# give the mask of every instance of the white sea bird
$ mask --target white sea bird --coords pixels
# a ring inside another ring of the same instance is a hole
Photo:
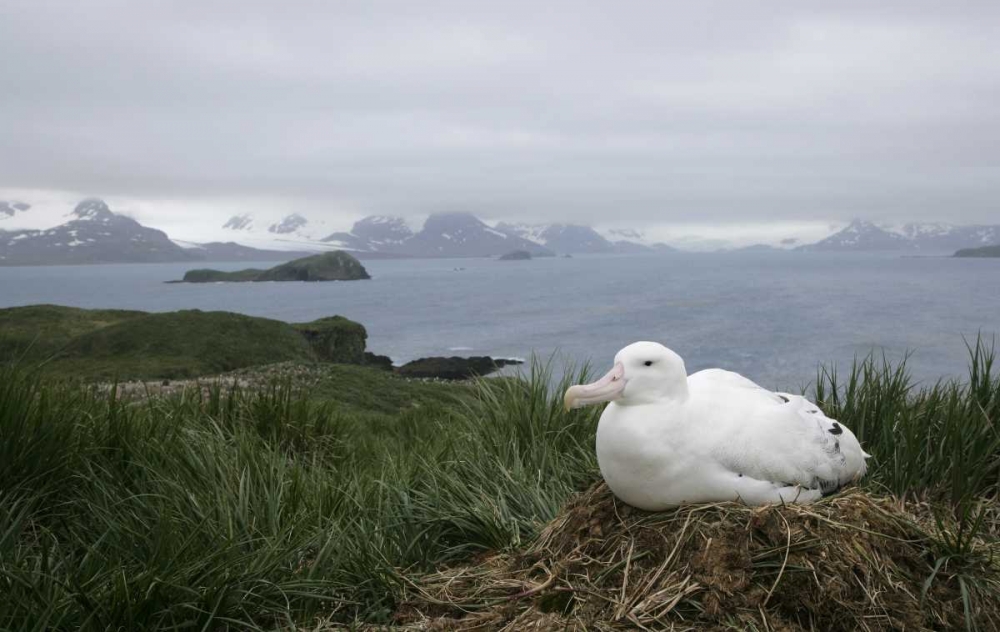
[[[769,391],[736,373],[718,369],[703,370],[688,376],[682,358],[659,343],[639,341],[622,349],[615,357],[613,369],[593,384],[572,386],[564,395],[567,409],[609,401],[599,421],[595,447],[601,472],[612,491],[627,504],[653,511],[686,503],[740,501],[750,505],[812,502],[864,476],[867,457],[853,433],[802,396]]]

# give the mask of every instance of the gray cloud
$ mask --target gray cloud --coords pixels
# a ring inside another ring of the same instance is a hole
[[[459,208],[494,217],[649,223],[843,219],[995,221],[1000,173],[1000,5],[994,2],[682,3],[467,3],[215,2],[35,2],[0,4],[0,186],[83,191],[141,198],[288,197],[368,212],[411,214]]]

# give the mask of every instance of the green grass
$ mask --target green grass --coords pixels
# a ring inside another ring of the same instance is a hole
[[[817,402],[828,416],[844,421],[856,434],[877,465],[870,480],[902,499],[908,496],[944,495],[955,506],[972,497],[983,495],[996,496],[1000,491],[1000,376],[994,371],[994,347],[979,339],[969,350],[970,370],[967,381],[949,381],[920,385],[913,382],[907,370],[905,361],[896,364],[871,356],[855,363],[843,378],[834,370],[820,370],[814,390]]]
[[[74,338],[107,326],[119,323],[145,315],[145,312],[121,310],[91,310],[52,305],[32,305],[28,306],[0,309],[0,358],[19,358],[29,362],[46,360],[61,350]]]
[[[347,624],[389,622],[411,578],[478,553],[516,548],[532,541],[572,493],[599,478],[592,447],[599,408],[566,412],[546,367],[535,362],[526,378],[481,380],[469,387],[409,382],[362,367],[335,367],[318,383],[301,392],[287,382],[256,390],[195,389],[175,397],[125,402],[47,379],[22,368],[0,368],[0,629],[271,629],[313,625],[319,618]],[[927,554],[926,574],[931,583],[961,574],[975,538],[997,538],[996,525],[980,508],[998,498],[1000,385],[989,349],[979,344],[972,349],[972,369],[966,382],[915,386],[903,368],[871,359],[859,362],[842,378],[832,370],[821,373],[815,388],[828,413],[852,427],[874,458],[864,486],[873,493],[919,498],[940,509],[943,524],[955,524]]]
[[[205,312],[196,310],[156,313],[116,310],[87,310],[50,305],[0,309],[0,360],[16,360],[25,365],[37,365],[48,376],[88,380],[178,379],[216,374],[241,368],[291,361],[302,362],[332,361],[361,362],[367,333],[362,325],[338,316],[297,324],[227,312]]]
[[[51,369],[66,375],[85,375],[90,378],[111,379],[120,376],[135,378],[181,378],[223,372],[244,367],[291,360],[306,361],[316,359],[307,341],[286,323],[225,312],[203,312],[196,309],[176,312],[148,314],[105,327],[74,338],[52,363]]]
[[[236,271],[222,271],[211,269],[195,269],[187,271],[184,275],[183,282],[194,283],[237,282],[251,282],[255,281],[263,274],[264,270],[250,268]]]

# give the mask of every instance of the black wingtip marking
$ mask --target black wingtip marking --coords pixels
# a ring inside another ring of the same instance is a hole
[[[778,398],[779,397],[786,403],[790,402],[789,398],[785,397],[784,395],[778,394]]]
[[[827,497],[836,493],[843,487],[839,479],[833,480],[827,480],[816,478],[813,482],[813,489],[818,488],[821,492],[822,497]]]
[[[839,435],[843,433],[843,428],[836,422],[832,422],[832,428],[827,432],[834,435]]]

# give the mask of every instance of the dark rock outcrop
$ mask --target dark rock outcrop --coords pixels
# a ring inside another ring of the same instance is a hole
[[[308,224],[308,220],[300,215],[294,213],[283,218],[280,222],[272,224],[268,228],[268,232],[273,234],[286,235],[294,232]]]
[[[464,357],[431,357],[421,358],[405,364],[395,370],[399,376],[413,378],[433,378],[449,380],[464,380],[479,376],[484,376],[494,372],[505,366],[522,364],[520,360],[506,359],[496,359],[486,356]]]
[[[332,316],[305,323],[298,323],[292,325],[307,341],[321,361],[337,363],[354,364],[365,363],[367,355],[365,351],[367,332],[363,325],[340,316]]]
[[[389,356],[375,354],[371,352],[365,351],[363,357],[363,365],[382,370],[389,371],[393,371],[393,362]]]

